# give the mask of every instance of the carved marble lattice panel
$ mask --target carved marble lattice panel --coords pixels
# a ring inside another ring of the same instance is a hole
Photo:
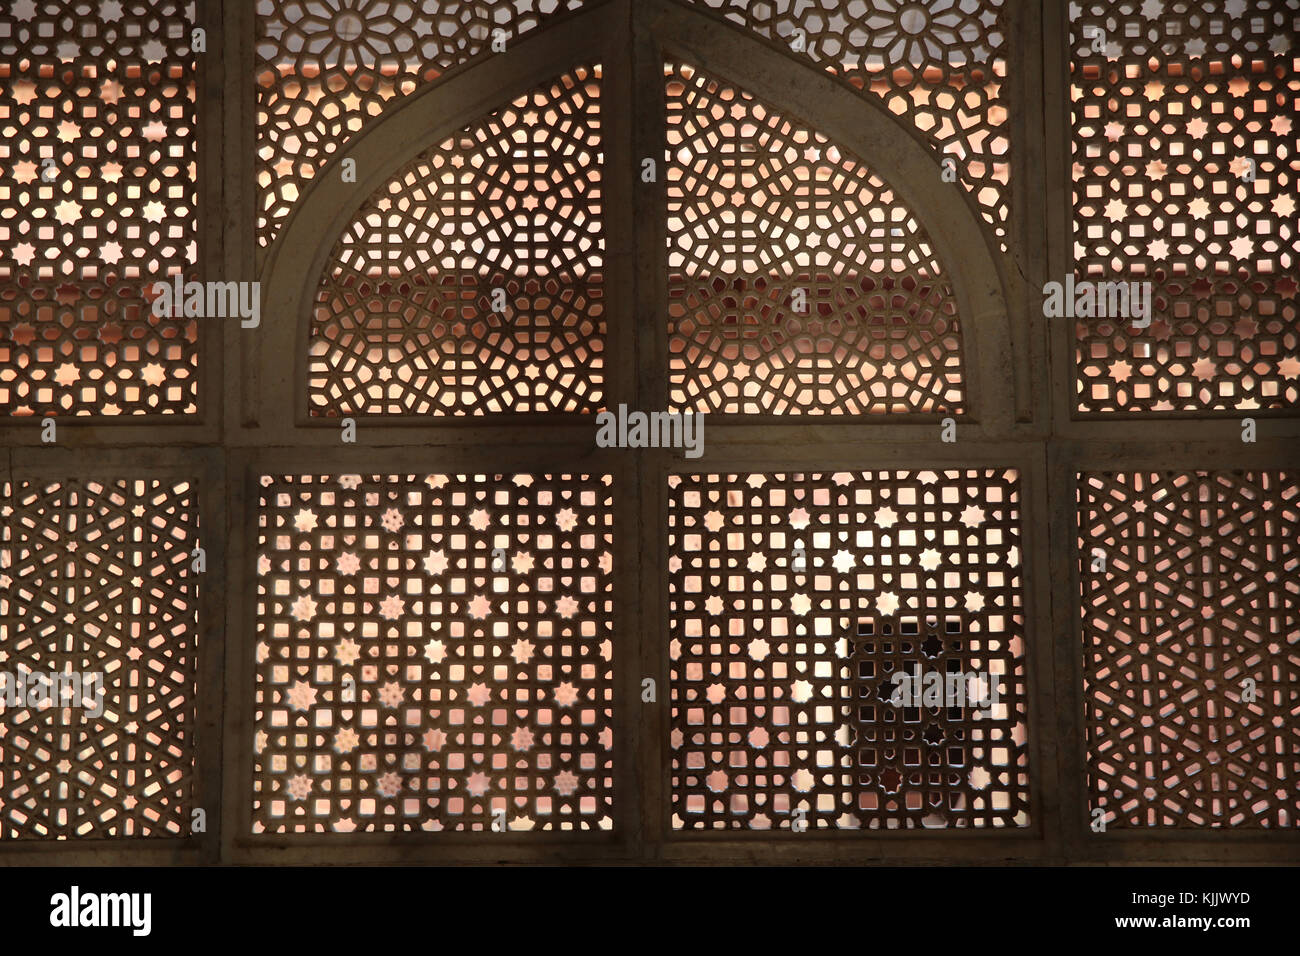
[[[253,828],[257,833],[489,831],[499,810],[510,829],[548,831],[610,830],[613,826],[612,515],[611,476],[521,475],[344,476],[263,476],[259,522],[256,722]]]
[[[603,204],[599,68],[582,67],[528,93],[411,161],[368,199],[339,238],[320,281],[311,331],[309,401],[312,415],[486,415],[498,412],[593,412],[602,404],[604,380]]]
[[[410,95],[454,67],[516,40],[558,13],[580,7],[581,0],[276,0],[258,0],[256,69],[259,208],[258,233],[261,246],[270,246],[307,185],[326,161],[395,100]]]
[[[1296,300],[1297,238],[1296,199],[1300,184],[1296,115],[1300,100],[1300,51],[1294,43],[1300,22],[1299,0],[1125,0],[1071,4],[1075,270],[1080,281],[1151,282],[1155,298],[1150,325],[1141,329],[1125,318],[1081,318],[1076,321],[1077,411],[1090,414],[1138,414],[1155,411],[1206,412],[1293,408],[1300,404],[1300,323]]]
[[[0,840],[189,836],[194,798],[198,604],[194,549],[198,532],[197,494],[193,482],[173,479],[6,481],[0,503],[0,666],[9,690],[0,693]],[[58,701],[29,696],[37,674],[83,675],[82,698],[59,694]]]
[[[675,407],[705,412],[759,414],[962,413],[964,380],[955,297],[923,226],[892,189],[861,162],[821,135],[737,88],[686,66],[667,66],[667,150],[670,402]]]
[[[75,3],[19,0],[0,5],[0,416],[195,414],[198,351],[195,319],[154,317],[144,291],[156,281],[191,271],[196,259],[196,153],[195,58],[190,51],[193,5],[171,0]]]
[[[968,470],[729,475],[669,476],[669,585],[673,826],[689,830],[977,828],[1027,826],[1029,802],[1024,624],[1021,606],[1019,479],[1013,470]],[[897,670],[920,676],[928,671],[974,673],[984,682],[967,703],[998,693],[988,706],[944,706],[925,697],[914,707],[881,700]]]
[[[1300,473],[1271,472],[1089,473],[1079,476],[1078,507],[1084,665],[1085,719],[1091,812],[1102,811],[1108,827],[1210,828],[1275,828],[1296,826],[1300,805]]]
[[[693,0],[719,12],[729,20],[790,47],[867,95],[880,98],[890,112],[916,128],[937,153],[936,164],[950,157],[959,182],[975,197],[983,217],[1005,253],[1008,249],[1010,141],[1005,90],[1009,54],[1003,0]]]

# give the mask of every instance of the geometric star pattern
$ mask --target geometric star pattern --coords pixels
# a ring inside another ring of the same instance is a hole
[[[1089,415],[1139,415],[1150,412],[1236,413],[1243,410],[1293,409],[1300,405],[1300,316],[1297,312],[1297,154],[1300,138],[1295,106],[1300,94],[1300,48],[1295,47],[1300,7],[1294,0],[1200,0],[1115,3],[1097,0],[1072,5],[1071,72],[1075,269],[1078,280],[1151,282],[1154,299],[1150,325],[1142,330],[1115,318],[1064,319],[1075,324],[1077,411]]]
[[[667,66],[667,145],[670,401],[675,408],[730,414],[812,414],[849,415],[896,412],[961,413],[963,397],[961,342],[955,298],[923,227],[890,187],[837,145],[738,89],[687,66]]]
[[[693,0],[696,4],[716,10],[729,20],[785,46],[848,83],[862,95],[881,98],[891,113],[914,127],[936,153],[936,168],[942,158],[953,158],[958,181],[975,199],[982,215],[1005,253],[1008,249],[1010,147],[1004,86],[1008,69],[1004,0],[872,0],[868,4],[836,1],[755,3],[750,0]],[[802,31],[803,51],[792,49],[799,35]]]
[[[259,205],[258,236],[263,249],[271,244],[307,186],[331,155],[339,151],[371,120],[397,99],[411,95],[449,70],[482,54],[490,56],[494,39],[504,40],[509,45],[556,14],[579,7],[582,0],[272,0],[257,0],[256,80]]]
[[[613,825],[612,525],[611,476],[515,475],[263,476],[260,484],[253,831],[257,833],[488,831],[498,819],[510,830],[543,832],[609,830]]]
[[[189,836],[194,799],[198,602],[192,553],[198,534],[197,494],[193,482],[166,479],[4,481],[0,503],[0,670],[10,673],[100,674],[102,714],[89,692],[82,707],[25,703],[11,708],[0,694],[0,840]]]
[[[1015,471],[989,469],[798,474],[682,474],[669,477],[669,564],[672,820],[678,830],[1013,828],[1028,826],[1029,793],[1024,625],[1021,590],[1019,477]],[[893,692],[892,673],[923,669],[978,674],[998,692],[991,707],[895,707],[879,695]]]
[[[364,203],[336,243],[320,282],[311,333],[310,406],[314,415],[426,415],[479,416],[502,412],[591,412],[600,406],[603,392],[604,305],[599,68],[580,67],[518,98],[411,161]]]
[[[263,249],[271,244],[309,182],[329,158],[397,98],[410,95],[450,69],[489,52],[494,36],[510,44],[557,14],[581,8],[583,0],[486,0],[474,3],[437,0],[258,0],[257,49],[259,240]],[[882,98],[891,112],[910,121],[940,155],[955,158],[959,182],[973,194],[1005,253],[1009,215],[1009,144],[1003,91],[1007,66],[1002,0],[927,0],[922,4],[883,0],[854,6],[823,0],[822,5],[756,4],[743,0],[695,0],[737,24],[768,38],[788,43],[797,28],[806,34],[806,56],[863,94]]]
[[[1085,714],[1090,811],[1103,810],[1108,828],[1295,828],[1300,807],[1300,480],[1296,472],[1263,472],[1089,473],[1079,475],[1079,547],[1082,590]]]
[[[98,416],[193,415],[197,410],[198,329],[194,318],[156,318],[150,310],[149,286],[193,270],[197,257],[197,177],[196,55],[190,51],[193,5],[173,0],[138,0],[126,4],[0,3],[0,303],[0,416]],[[83,14],[102,5],[100,16]]]

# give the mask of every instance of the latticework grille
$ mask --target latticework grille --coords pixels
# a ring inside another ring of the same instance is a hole
[[[1300,324],[1296,303],[1297,103],[1300,99],[1299,1],[1287,0],[1191,0],[1187,2],[1095,0],[1078,6],[1071,24],[1075,267],[1080,280],[1151,281],[1156,299],[1149,328],[1116,318],[1077,319],[1077,409],[1084,413],[1212,412],[1293,407],[1300,403]]]
[[[1078,481],[1088,771],[1092,810],[1102,809],[1107,827],[1294,827],[1300,804],[1300,483],[1296,472],[1086,473]]]
[[[0,839],[41,839],[184,836],[190,834],[195,750],[198,604],[192,553],[197,541],[196,489],[191,481],[120,480],[5,481],[0,512],[0,669],[8,674],[100,673],[102,713],[95,716],[93,694],[67,707],[48,701],[18,700],[16,707],[0,693]]]
[[[197,330],[194,318],[155,318],[145,297],[149,285],[189,270],[196,261],[196,158],[195,59],[191,52],[192,4],[168,0],[71,4],[17,0],[0,8],[0,416],[193,414],[196,410]]]
[[[1029,806],[1018,476],[1006,470],[670,476],[669,506],[673,825],[679,829],[969,828],[1026,826]],[[895,706],[880,698],[896,670],[978,673],[994,685],[1000,701],[989,707]]]
[[[609,476],[400,476],[263,477],[259,523],[256,718],[253,824],[254,832],[490,831],[497,820],[512,830],[571,831],[612,828],[612,508]]]
[[[871,0],[867,2],[772,0],[760,3],[749,0],[693,0],[718,11],[732,21],[780,43],[842,78],[864,94],[881,98],[890,111],[919,130],[937,153],[936,167],[943,157],[952,158],[958,181],[973,194],[1004,252],[1008,250],[1010,148],[1005,94],[1007,41],[1002,0]]]
[[[688,66],[667,67],[667,146],[670,400],[673,406],[707,412],[758,414],[857,414],[891,412],[961,412],[963,375],[955,298],[926,234],[912,212],[878,176],[826,138],[732,86]]]
[[[490,51],[493,41],[509,45],[557,13],[580,8],[582,0],[490,0],[473,4],[427,0],[258,0],[259,238],[268,246],[318,169],[390,101],[416,91],[451,68]],[[960,182],[974,194],[987,221],[1007,249],[1009,148],[1004,97],[1006,39],[1000,0],[936,0],[905,4],[891,0],[823,9],[793,6],[786,0],[761,5],[733,0],[701,0],[736,23],[772,39],[791,43],[801,29],[804,54],[866,94],[882,98],[890,111],[914,124],[940,154],[954,158]]]
[[[370,197],[338,239],[320,283],[311,335],[310,407],[313,414],[485,415],[497,412],[591,412],[601,405],[604,378],[603,223],[600,161],[601,137],[598,68],[579,68],[527,94],[413,160]]]
[[[258,111],[259,241],[269,246],[305,188],[324,163],[394,99],[412,94],[451,68],[492,50],[493,42],[508,45],[555,13],[580,7],[579,0],[258,0],[257,87]]]

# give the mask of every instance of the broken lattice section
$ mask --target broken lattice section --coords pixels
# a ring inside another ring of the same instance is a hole
[[[582,6],[579,0],[257,0],[257,50],[259,241],[269,247],[310,181],[325,163],[393,101],[412,94],[456,66],[510,44],[556,14]]]
[[[678,829],[978,828],[1027,826],[1029,795],[1023,616],[1021,608],[1019,479],[1014,471],[974,470],[671,476],[669,505],[673,824]],[[969,699],[892,703],[895,673],[918,674],[981,674],[985,691],[959,681]],[[988,697],[991,684],[998,703],[974,706]]]
[[[6,481],[0,506],[0,667],[7,674],[97,673],[102,695],[87,693],[80,707],[41,701],[0,699],[0,839],[44,839],[189,836],[191,832],[195,755],[198,599],[192,552],[197,543],[197,494],[193,482],[169,479],[121,480]]]
[[[491,831],[494,821],[513,830],[567,831],[612,829],[612,479],[607,476],[397,476],[263,477],[259,526],[254,831],[271,833],[441,831]]]
[[[411,161],[369,198],[337,241],[320,283],[311,334],[309,402],[314,415],[485,415],[501,412],[593,412],[603,398],[605,341],[599,68],[582,67],[526,94]]]
[[[1094,281],[1150,281],[1155,295],[1152,323],[1142,330],[1123,318],[1080,319],[1077,323],[1077,409],[1083,413],[1206,412],[1291,408],[1300,405],[1300,320],[1296,314],[1297,176],[1294,160],[1300,141],[1295,116],[1300,93],[1300,3],[1290,0],[1095,1],[1072,5],[1072,93],[1075,264],[1078,278]]]
[[[194,319],[153,316],[145,288],[191,269],[197,260],[195,58],[191,52],[192,4],[162,0],[67,3],[17,0],[0,6],[0,415],[183,415],[197,412],[197,328]]]
[[[960,413],[963,409],[961,338],[953,292],[922,225],[891,188],[857,159],[823,136],[731,85],[684,65],[667,67],[668,124],[667,135],[670,401],[674,407],[704,412],[762,414]]]
[[[1300,476],[1295,472],[1197,473],[1088,473],[1079,477],[1079,513],[1088,773],[1093,821],[1124,827],[1295,827],[1300,799]]]

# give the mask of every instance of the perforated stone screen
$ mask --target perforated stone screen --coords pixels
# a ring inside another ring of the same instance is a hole
[[[601,406],[604,381],[604,318],[602,156],[599,69],[585,66],[525,95],[410,162],[362,205],[335,245],[319,287],[311,331],[310,408],[314,415],[486,415],[496,412],[589,412]]]
[[[1007,101],[1008,41],[1003,0],[887,0],[805,3],[794,0],[691,0],[723,15],[730,21],[783,44],[840,77],[864,95],[882,100],[889,111],[919,131],[936,153],[936,164],[950,158],[957,179],[973,196],[1004,252],[1008,249],[1010,206],[1010,142]]]
[[[259,504],[256,711],[253,826],[257,833],[452,831],[574,831],[610,829],[613,822],[613,728],[612,519],[609,475],[264,476]]]
[[[946,471],[672,475],[669,480],[669,593],[672,700],[671,763],[673,827],[688,830],[781,830],[1024,827],[1029,809],[1024,627],[1021,606],[1019,481],[1014,471]],[[973,676],[952,681],[958,696],[896,698],[895,672],[926,681],[925,672],[948,674]]]
[[[1300,101],[1300,51],[1294,42],[1300,26],[1300,6],[1289,0],[1219,0],[1072,3],[1071,46],[1075,267],[1079,280],[1150,282],[1156,298],[1146,328],[1112,315],[1076,321],[1077,410],[1084,413],[1217,412],[1293,408],[1300,404],[1300,320],[1296,307],[1297,235],[1296,103]]]
[[[1297,472],[1129,472],[1080,474],[1078,498],[1082,592],[1084,675],[1090,808],[1108,826],[1174,828],[1295,827],[1300,806],[1300,484]]]
[[[191,833],[197,722],[198,581],[191,552],[198,542],[197,493],[193,482],[158,479],[7,481],[0,483],[0,662],[6,686],[0,696],[0,840],[186,836]],[[79,675],[79,692],[64,679],[58,692],[42,694],[35,675]]]
[[[1300,0],[0,0],[0,863],[182,863],[1286,863],[1300,857],[1300,344],[1296,292]],[[159,281],[194,280],[260,297],[260,324],[152,315]],[[1052,317],[1038,293],[1047,282],[1152,285],[1151,315]],[[18,699],[12,675],[44,672],[58,698]],[[102,674],[103,712],[81,700],[72,678]],[[663,417],[691,413],[693,441]]]
[[[153,316],[151,286],[180,274],[192,275],[197,262],[197,59],[190,49],[193,6],[176,0],[78,5],[97,11],[91,15],[66,3],[19,0],[0,7],[0,416],[102,416],[191,415],[197,411],[198,330],[194,318]]]
[[[401,0],[380,3],[334,0],[257,0],[257,50],[259,243],[268,247],[322,165],[395,99],[411,95],[456,66],[497,47],[498,51],[535,29],[553,14],[580,7],[583,0]]]
[[[960,331],[953,292],[924,230],[906,204],[863,163],[820,134],[730,84],[686,65],[667,65],[667,136],[670,400],[674,407],[717,413],[837,415],[961,411],[964,397]]]

